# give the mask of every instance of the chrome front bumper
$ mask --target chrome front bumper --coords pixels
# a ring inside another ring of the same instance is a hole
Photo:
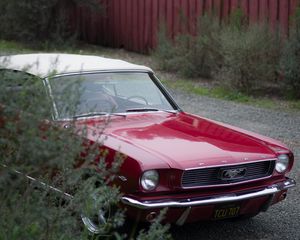
[[[276,184],[270,186],[266,188],[261,190],[244,193],[224,195],[220,195],[211,197],[201,198],[195,198],[175,200],[165,199],[159,200],[141,201],[128,197],[124,196],[120,199],[124,204],[135,207],[141,209],[165,208],[168,207],[188,207],[217,204],[240,201],[264,196],[271,196],[281,191],[286,190],[290,188],[295,186],[296,184],[295,180],[291,179],[286,179],[286,180]]]

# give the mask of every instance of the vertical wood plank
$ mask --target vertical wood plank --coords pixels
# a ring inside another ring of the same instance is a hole
[[[157,44],[157,38],[158,34],[157,36],[158,30],[158,0],[152,0],[152,11],[153,9],[152,14],[152,21],[153,27],[152,25],[153,31],[152,38],[153,44],[156,48]]]
[[[230,4],[231,2],[231,12],[240,7],[239,0],[231,0]]]
[[[92,23],[91,25],[92,19],[91,12],[89,8],[87,7],[86,6],[85,13],[87,17],[86,18],[86,28],[87,32],[86,32],[88,39],[89,42],[92,42],[92,37],[91,39],[92,33]]]
[[[81,23],[82,34],[82,38],[83,40],[87,39],[86,31],[87,33],[86,27],[86,23],[87,19],[85,11],[85,9],[82,5],[81,10],[81,14],[82,18]]]
[[[159,14],[158,23],[158,31],[160,31],[160,29],[163,25],[166,29],[167,32],[169,27],[168,28],[166,21],[166,14],[167,8],[166,10],[167,4],[167,0],[158,0],[158,16]]]
[[[249,0],[244,0],[240,0],[240,7],[244,13],[245,15],[245,16],[249,17]],[[253,0],[250,0],[251,1]]]
[[[196,19],[196,34],[199,33],[199,24],[204,13],[204,1],[206,0],[196,0],[196,7],[195,5],[196,13],[195,11]]]
[[[151,37],[150,37],[152,33],[151,16],[152,9],[151,0],[145,0],[145,10],[144,14],[145,16],[144,29],[143,44],[142,48],[147,52],[150,49],[154,47],[152,41]]]
[[[251,0],[249,4],[249,17],[250,23],[254,23],[258,21],[259,10],[258,5],[259,7],[259,1],[261,0]]]
[[[223,7],[222,12],[221,19],[227,20],[229,15],[230,15],[231,2],[227,0],[226,2],[226,0],[222,0],[222,9]]]
[[[279,19],[279,24],[280,30],[284,35],[288,35],[289,17],[289,1],[287,0],[283,1],[279,1],[279,17],[278,15]]]
[[[96,44],[100,44],[101,40],[102,42],[101,36],[103,32],[103,28],[102,13],[100,10],[99,12],[97,12],[95,13],[96,17],[96,33],[97,37],[96,40]]]
[[[114,41],[113,46],[115,47],[119,47],[120,45],[120,11],[120,0],[112,0],[114,3],[113,11],[114,21],[113,32],[114,30]]]
[[[197,18],[201,17],[204,13],[205,9],[205,0],[196,0],[196,14]]]
[[[197,0],[196,12],[197,18],[197,33],[200,34],[201,34],[201,32],[200,25],[202,20],[201,19],[206,13],[207,15],[205,8],[206,4],[206,0]]]
[[[173,0],[174,4],[174,8],[173,6],[174,12],[173,16],[174,30],[174,36],[175,36],[179,33],[180,29],[180,0]]]
[[[97,35],[97,22],[96,13],[92,11],[90,11],[91,19],[91,35],[92,43],[96,43]]]
[[[189,33],[192,35],[196,35],[197,18],[196,15],[196,0],[189,0],[189,19],[188,17],[189,23]]]
[[[165,24],[165,19],[166,13],[165,15],[166,9],[166,0],[159,0],[158,10],[159,16],[159,23],[161,24]]]
[[[222,19],[223,15],[223,9],[224,11],[223,4],[223,0],[214,0],[213,3],[213,14],[217,17],[221,19]],[[227,0],[226,2],[228,2]]]
[[[174,14],[174,8],[173,1],[167,1],[167,17],[166,15],[167,20],[165,25],[163,26],[168,29],[164,29],[166,30],[169,37],[173,39],[174,35],[174,23],[173,19],[174,20],[173,16]],[[163,27],[162,25],[161,27]]]
[[[279,8],[278,0],[270,0],[269,3],[269,12],[270,10],[269,19],[269,23],[272,30],[275,31],[277,29],[278,23],[278,6]]]
[[[103,26],[104,32],[108,30],[109,28],[110,30],[110,11],[109,13],[110,9],[110,2],[109,4],[108,0],[103,0],[105,5],[105,17]],[[109,32],[109,33],[105,35],[105,38],[104,36],[106,46],[109,45],[111,37],[112,32]]]
[[[186,33],[190,32],[189,19],[190,18],[189,11],[189,1],[187,0],[181,0],[181,32],[186,34]]]
[[[144,50],[145,49],[141,46],[145,45],[143,43],[144,30],[145,14],[145,0],[139,0],[138,11],[138,50],[139,52],[143,52]]]
[[[119,12],[120,16],[120,38],[121,38],[119,42],[119,47],[124,47],[126,42],[127,35],[125,29],[126,31],[127,25],[126,11],[127,5],[126,7],[127,1],[120,0],[120,8]]]
[[[101,34],[102,41],[105,47],[106,46],[108,45],[108,33],[109,35],[108,30],[108,3],[107,1],[109,0],[103,0],[103,13],[102,17],[103,25],[102,23],[103,31]]]
[[[108,0],[106,0],[106,22],[105,26],[106,30],[105,28],[106,31],[110,30],[111,27],[111,11],[110,13],[111,9],[110,10],[111,6],[111,2]],[[112,37],[111,38],[112,32],[110,31],[108,33],[107,31],[106,40],[107,46],[110,46]]]
[[[260,0],[259,3],[259,21],[265,23],[269,22],[268,21],[269,11],[269,6],[268,2],[270,1],[267,0]]]
[[[290,0],[290,13],[289,11],[290,16],[293,16],[294,15],[297,8],[298,7],[300,7],[300,0]]]
[[[126,42],[125,47],[129,50],[130,50],[134,47],[132,47],[133,43],[133,33],[132,35],[133,29],[133,14],[132,10],[133,4],[133,0],[127,0],[126,12],[127,24],[126,33],[127,37],[126,38]],[[111,0],[107,0],[109,1]]]
[[[113,47],[116,47],[116,27],[115,27],[117,24],[115,13],[116,0],[110,0],[111,7],[110,10],[110,20],[111,24],[110,27],[111,37],[111,41],[110,45]]]
[[[213,0],[206,0],[205,3],[205,12],[209,14],[211,14],[213,9]]]
[[[132,49],[133,51],[137,51],[138,41],[138,4],[139,0],[133,0],[132,10],[133,14],[133,20],[132,37],[133,35],[132,42]]]
[[[82,18],[81,13],[81,8],[82,7],[78,6],[76,8],[77,27],[76,30],[78,34],[78,38],[81,40],[82,38],[81,33],[82,35],[81,22]]]

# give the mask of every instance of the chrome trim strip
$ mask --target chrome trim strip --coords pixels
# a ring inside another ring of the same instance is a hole
[[[153,71],[149,69],[137,69],[131,68],[133,69],[117,69],[99,70],[88,70],[72,72],[68,72],[56,74],[48,76],[46,77],[49,78],[53,78],[65,76],[77,75],[88,74],[106,73],[116,73],[114,72],[120,73],[124,72],[124,73],[128,72],[129,73],[135,72],[140,73],[152,73],[153,75]]]
[[[207,188],[216,187],[233,186],[241,184],[249,183],[262,180],[268,179],[272,177],[272,173],[271,175],[265,177],[259,178],[248,180],[241,181],[233,183],[218,184],[214,185],[208,185],[200,186],[202,185],[191,187],[183,187],[181,184],[181,188],[184,189],[194,189],[199,188],[203,189]]]
[[[49,78],[44,78],[43,81],[44,85],[48,91],[49,96],[51,99],[53,107],[54,113],[52,115],[53,120],[57,119],[59,115],[58,112],[56,104],[54,100],[54,98],[51,87],[49,80]]]
[[[295,180],[291,179],[288,179],[284,181],[270,186],[262,190],[256,192],[252,192],[239,195],[234,194],[230,195],[216,196],[207,198],[195,199],[170,200],[160,199],[162,200],[148,201],[141,201],[128,197],[124,196],[120,199],[124,204],[142,209],[160,208],[171,207],[186,207],[199,206],[215,204],[232,202],[245,200],[253,198],[271,195],[295,186],[296,184]]]
[[[225,163],[218,165],[212,165],[201,167],[189,168],[182,170],[185,171],[201,169],[211,168],[218,167],[225,167],[230,166],[241,165],[253,163],[258,162],[271,161],[275,161],[278,159],[276,158],[271,158],[269,159],[263,159],[250,161],[239,163],[225,164]]]
[[[0,164],[0,166],[1,166],[12,172],[13,172],[26,178],[33,182],[37,183],[39,185],[43,188],[49,189],[55,192],[60,194],[65,197],[65,198],[69,200],[73,199],[73,196],[70,194],[61,190],[46,183],[30,176],[23,173],[15,169],[10,169],[7,165],[3,164]]]

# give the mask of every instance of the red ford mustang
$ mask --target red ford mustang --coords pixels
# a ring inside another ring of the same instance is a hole
[[[53,101],[53,120],[65,126],[76,118],[76,128],[88,127],[87,139],[91,141],[104,141],[104,146],[111,152],[122,152],[126,157],[120,171],[118,180],[123,194],[122,203],[128,209],[127,215],[134,218],[139,214],[141,221],[152,221],[162,209],[168,207],[165,221],[181,225],[187,222],[206,220],[213,220],[238,217],[251,217],[262,211],[266,211],[270,206],[285,199],[288,189],[295,186],[295,181],[285,176],[291,170],[294,160],[293,153],[282,143],[264,136],[198,116],[186,113],[177,105],[150,68],[122,61],[93,56],[61,54],[27,54],[10,56],[3,70],[13,70],[39,76],[44,83]],[[75,110],[71,112],[60,96],[72,93],[73,85],[79,85],[81,91],[80,98]],[[89,230],[94,233],[98,232],[97,223],[83,216],[83,221]],[[110,121],[100,138],[95,134],[109,117]],[[55,64],[55,74],[51,71]]]

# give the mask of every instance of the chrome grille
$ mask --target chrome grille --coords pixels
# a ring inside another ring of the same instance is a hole
[[[182,187],[197,187],[215,185],[221,185],[235,183],[252,180],[264,178],[270,176],[273,172],[275,165],[275,159],[270,161],[261,161],[252,163],[237,165],[226,166],[222,166],[207,168],[202,168],[189,170],[185,170],[182,177]],[[224,179],[219,175],[224,171],[238,169],[240,168],[246,168],[246,172],[243,177],[228,179]]]

